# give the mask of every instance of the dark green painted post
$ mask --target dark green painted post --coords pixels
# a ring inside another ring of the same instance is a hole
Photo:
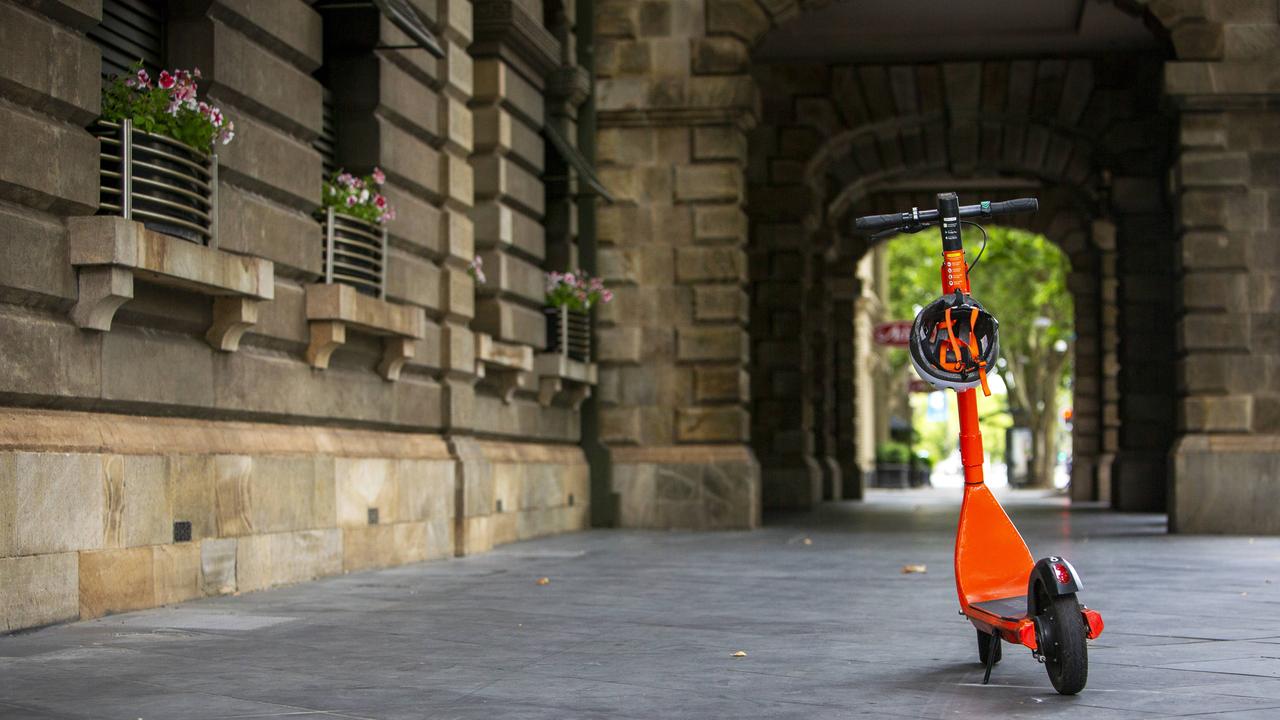
[[[600,442],[600,399],[595,392],[581,406],[581,441],[590,469],[591,503],[591,524],[596,527],[612,527],[618,523],[618,495],[611,490],[611,458],[609,449]],[[580,0],[576,5],[577,63],[587,70],[590,80],[590,94],[579,109],[577,132],[577,141],[579,150],[588,163],[594,166],[596,135],[594,36],[594,0]],[[598,197],[589,190],[582,192],[583,183],[579,183],[579,194],[577,206],[579,233],[579,258],[582,269],[594,276],[597,272],[596,204]],[[592,360],[597,357],[596,311],[591,312]]]

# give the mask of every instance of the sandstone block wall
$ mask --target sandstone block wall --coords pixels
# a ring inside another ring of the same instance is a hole
[[[515,248],[488,264],[495,290],[480,297],[514,297],[521,312],[498,337],[544,346],[540,272],[544,211],[541,83],[496,78],[467,51],[491,14],[466,0],[413,0],[446,50],[442,59],[421,50],[378,49],[410,44],[409,38],[373,8],[353,11],[338,28],[303,0],[163,2],[168,67],[201,67],[204,93],[236,122],[237,139],[219,150],[218,252],[271,260],[274,286],[256,306],[257,318],[233,353],[216,350],[204,339],[216,311],[212,297],[136,275],[133,296],[116,311],[110,331],[80,330],[68,316],[80,293],[69,256],[68,219],[96,213],[99,200],[99,143],[84,129],[100,114],[100,52],[87,34],[102,18],[102,2],[0,2],[0,158],[0,345],[0,404],[9,434],[0,441],[0,631],[299,581],[323,575],[443,557],[584,526],[590,499],[575,407],[537,402],[537,377],[528,377],[510,405],[477,379],[475,332],[495,332],[467,267],[478,248]],[[380,377],[383,338],[351,327],[323,371],[309,365],[308,286],[322,280],[322,244],[317,212],[325,160],[359,174],[381,166],[398,219],[390,225],[385,301],[426,317],[397,382]],[[550,40],[553,65],[561,67],[559,48],[572,46],[572,25],[551,36],[540,3],[523,2],[517,10]],[[479,432],[497,460],[485,486],[457,450]],[[472,107],[501,109],[516,135],[476,151],[493,133]],[[331,97],[336,128],[332,158],[321,156],[325,93]],[[485,202],[523,214],[489,223]],[[468,526],[459,518],[480,516],[493,523]]]

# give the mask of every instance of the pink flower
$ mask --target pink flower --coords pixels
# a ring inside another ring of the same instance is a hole
[[[384,209],[387,205],[387,202],[384,196],[378,194],[374,196],[374,206],[380,209]]]
[[[353,179],[353,177],[350,173],[343,172],[338,176],[337,181],[340,184],[344,186],[351,187]]]
[[[613,297],[613,292],[609,290],[604,290],[601,295],[602,302],[608,303],[612,301]]]
[[[380,186],[385,183],[385,174],[379,168],[375,167],[372,173],[373,178],[375,183]]]
[[[354,207],[357,203],[355,196],[348,196],[346,199],[346,205],[349,207]]]
[[[388,208],[381,217],[381,221],[384,222],[392,221],[396,218],[396,214],[393,208]]]
[[[210,121],[215,128],[222,127],[224,120],[224,118],[219,108],[210,108],[208,116]]]
[[[146,70],[140,68],[137,72],[136,78],[139,87],[148,87],[150,83],[150,77]]]
[[[175,78],[166,70],[162,70],[157,81],[158,86],[162,89],[168,90],[173,88],[176,82]]]
[[[566,273],[563,277],[564,282],[570,285],[577,285],[577,280],[573,273]]]
[[[198,112],[203,116],[207,118],[210,116],[211,109],[209,105],[203,101],[198,104]]]

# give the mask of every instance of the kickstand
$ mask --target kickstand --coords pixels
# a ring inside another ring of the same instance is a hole
[[[987,652],[987,660],[985,666],[985,671],[983,681],[984,685],[988,684],[992,669],[999,650],[1001,640],[998,634],[992,633],[990,636]]]

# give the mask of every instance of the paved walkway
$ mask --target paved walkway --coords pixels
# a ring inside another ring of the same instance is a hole
[[[1087,602],[1104,613],[1108,631],[1092,645],[1090,686],[1077,698],[1058,697],[1030,653],[1007,648],[990,686],[982,686],[973,630],[956,612],[950,547],[956,495],[935,491],[877,494],[872,504],[832,506],[821,518],[787,518],[755,533],[593,532],[508,546],[485,556],[340,577],[273,591],[201,601],[0,638],[0,718],[186,719],[236,717],[339,718],[852,718],[1140,718],[1190,716],[1215,720],[1280,719],[1280,539],[1164,536],[1162,517],[1066,509],[1060,501],[1022,495],[1008,502],[1036,556],[1064,552],[1085,575]],[[903,564],[926,563],[927,574],[901,574]]]

